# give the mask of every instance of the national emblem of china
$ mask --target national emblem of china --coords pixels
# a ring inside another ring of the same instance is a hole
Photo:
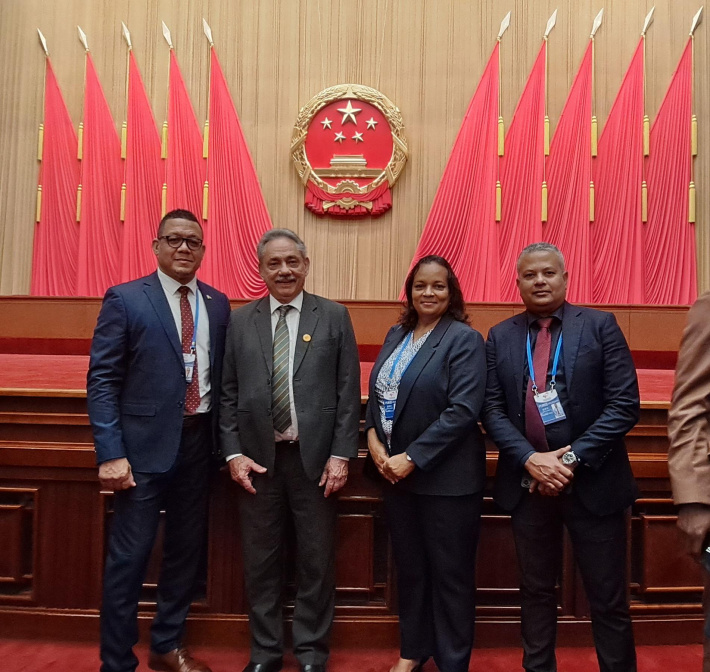
[[[355,84],[346,84],[330,87],[320,92],[300,110],[292,136],[291,153],[297,171],[306,189],[305,206],[317,215],[348,216],[379,216],[391,208],[391,188],[398,178],[407,160],[407,147],[400,110],[382,93],[369,87]]]

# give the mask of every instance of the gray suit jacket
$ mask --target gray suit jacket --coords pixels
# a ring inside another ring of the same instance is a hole
[[[361,391],[359,359],[352,323],[345,306],[305,292],[296,344],[293,377],[294,402],[297,414],[302,461],[307,475],[314,480],[319,478],[329,456],[357,457]],[[222,456],[243,453],[273,473],[275,454],[274,430],[271,411],[272,347],[273,340],[268,296],[232,312],[227,333],[220,406],[220,431]]]

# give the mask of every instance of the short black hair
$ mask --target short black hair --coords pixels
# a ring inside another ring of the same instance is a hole
[[[202,232],[202,225],[198,219],[191,211],[184,209],[175,209],[166,213],[161,220],[157,232],[158,239],[162,235],[167,222],[174,219],[182,219],[194,222],[199,225]]]

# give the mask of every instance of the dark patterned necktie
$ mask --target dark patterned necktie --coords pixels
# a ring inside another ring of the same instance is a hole
[[[291,305],[279,306],[279,318],[274,332],[273,349],[272,396],[272,413],[274,429],[282,434],[291,424],[289,381],[289,361],[290,347],[288,326],[286,322],[286,315]]]
[[[194,329],[194,323],[192,310],[189,301],[188,296],[189,288],[186,286],[181,286],[178,291],[180,292],[181,333],[182,349],[183,353],[190,353],[191,349]],[[200,398],[197,354],[195,351],[195,359],[191,382],[187,385],[185,401],[185,410],[186,414],[195,414],[200,404]]]
[[[551,337],[550,326],[553,318],[545,318],[536,320],[539,328],[533,356],[533,372],[530,372],[525,401],[525,425],[527,438],[536,451],[545,451],[549,449],[545,431],[545,427],[534,399],[532,388],[533,376],[539,392],[545,392],[551,347]]]

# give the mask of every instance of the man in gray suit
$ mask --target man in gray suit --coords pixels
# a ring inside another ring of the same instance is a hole
[[[227,335],[220,414],[222,453],[228,461],[231,477],[240,487],[239,502],[246,589],[250,605],[251,655],[244,672],[276,672],[282,668],[283,630],[281,605],[285,517],[293,519],[297,544],[297,590],[293,619],[293,650],[303,672],[324,672],[329,652],[328,644],[334,613],[336,500],[332,495],[346,485],[349,458],[357,455],[360,407],[360,374],[357,344],[346,307],[302,290],[310,266],[304,242],[289,229],[269,230],[258,244],[259,271],[271,294],[232,312]]]

